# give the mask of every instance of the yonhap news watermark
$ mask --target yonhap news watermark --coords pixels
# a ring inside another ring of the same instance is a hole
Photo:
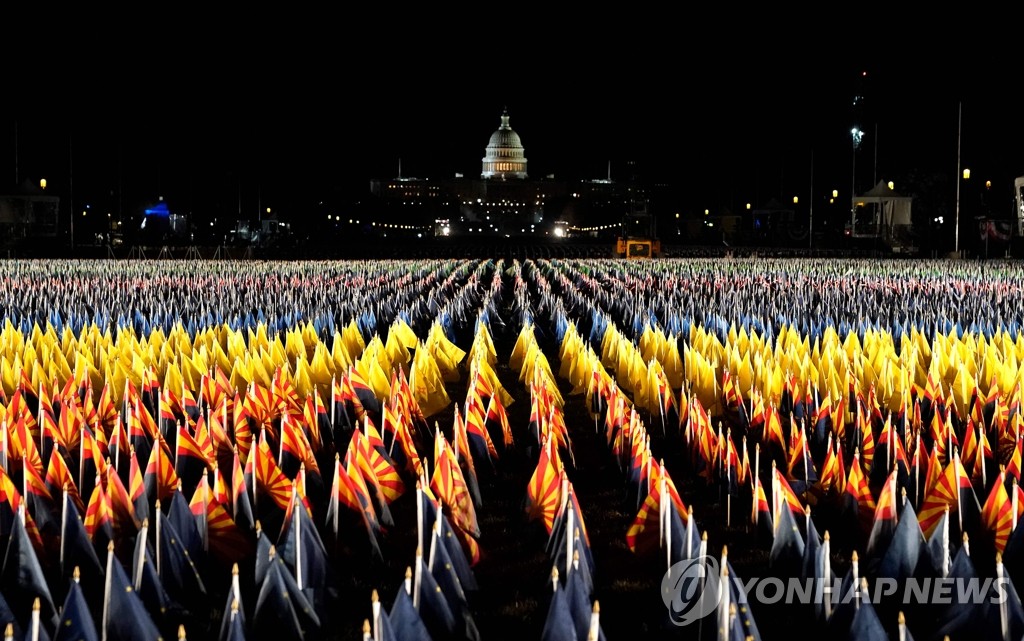
[[[839,605],[858,601],[876,605],[883,602],[910,604],[959,605],[1002,604],[1007,602],[1012,589],[1010,577],[912,577],[900,580],[882,577],[871,579],[860,577],[855,581],[843,578],[769,577],[742,578],[735,576],[722,576],[720,564],[714,557],[704,556],[678,562],[670,567],[662,579],[661,589],[662,597],[673,623],[679,626],[689,625],[716,611],[722,602],[760,606],[783,604],[819,605],[834,611]]]

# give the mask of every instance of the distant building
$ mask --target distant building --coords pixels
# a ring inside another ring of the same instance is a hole
[[[30,238],[51,238],[57,236],[60,197],[46,191],[43,187],[34,185],[26,181],[15,188],[0,194],[0,237],[7,244]]]
[[[519,134],[511,128],[509,112],[505,109],[501,114],[499,127],[489,137],[481,163],[480,178],[465,178],[461,172],[450,178],[437,180],[399,176],[391,179],[374,179],[370,181],[370,201],[365,205],[369,218],[393,223],[432,224],[445,235],[476,233],[507,235],[554,234],[558,223],[574,225],[580,226],[616,222],[628,211],[631,203],[644,196],[644,191],[634,181],[612,182],[610,174],[604,179],[567,182],[558,180],[552,175],[539,179],[529,179],[525,149]]]
[[[525,151],[519,136],[509,125],[509,115],[506,108],[501,117],[501,126],[491,135],[482,160],[482,168],[481,179],[499,179],[503,180],[527,178],[527,160],[525,156]]]

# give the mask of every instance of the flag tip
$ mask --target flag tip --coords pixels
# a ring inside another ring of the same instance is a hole
[[[371,603],[375,603],[379,602],[379,597],[377,589],[373,589],[371,593]]]
[[[364,635],[369,635],[371,631],[371,627],[370,624],[369,619],[364,619],[364,621],[362,625],[362,631]]]
[[[178,629],[177,638],[181,641],[186,640],[186,635],[185,628],[183,624],[179,624]]]
[[[898,624],[902,626],[905,625],[905,618],[904,614],[901,610],[898,614]]]

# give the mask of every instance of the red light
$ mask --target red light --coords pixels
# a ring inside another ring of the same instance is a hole
[[[865,71],[862,72],[862,77],[866,77],[867,76],[867,72]]]

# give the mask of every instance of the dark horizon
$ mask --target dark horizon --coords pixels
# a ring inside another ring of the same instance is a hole
[[[94,94],[73,101],[56,95],[53,84],[0,117],[0,186],[14,183],[14,127],[20,181],[47,178],[50,189],[66,198],[71,159],[75,206],[122,207],[126,217],[162,195],[175,209],[194,212],[197,218],[237,215],[240,191],[243,218],[269,207],[285,216],[300,216],[322,199],[340,207],[369,196],[369,179],[396,177],[400,158],[403,175],[425,178],[478,177],[484,148],[506,105],[526,150],[531,178],[583,179],[605,177],[610,160],[613,180],[624,180],[627,162],[635,162],[644,182],[666,184],[681,195],[682,208],[740,208],[744,202],[809,195],[812,149],[816,198],[835,188],[848,197],[851,184],[851,126],[857,124],[867,132],[857,157],[857,191],[869,189],[873,175],[905,185],[912,175],[935,174],[952,181],[957,167],[957,105],[963,104],[962,164],[1000,187],[1024,171],[1024,123],[1014,108],[1013,76],[1004,67],[969,62],[884,60],[868,51],[860,64],[838,57],[800,55],[795,51],[750,48],[719,57],[658,47],[646,52],[603,51],[554,55],[548,64],[528,63],[518,67],[452,66],[441,53],[426,53],[419,65],[404,67],[387,58],[346,67],[344,60],[323,59],[312,65],[300,55],[284,54],[281,68],[260,69],[263,55],[229,73],[214,64],[197,70],[163,59],[151,78],[95,78]],[[857,123],[851,102],[863,86],[865,117]],[[73,96],[84,96],[84,79],[75,78]]]

